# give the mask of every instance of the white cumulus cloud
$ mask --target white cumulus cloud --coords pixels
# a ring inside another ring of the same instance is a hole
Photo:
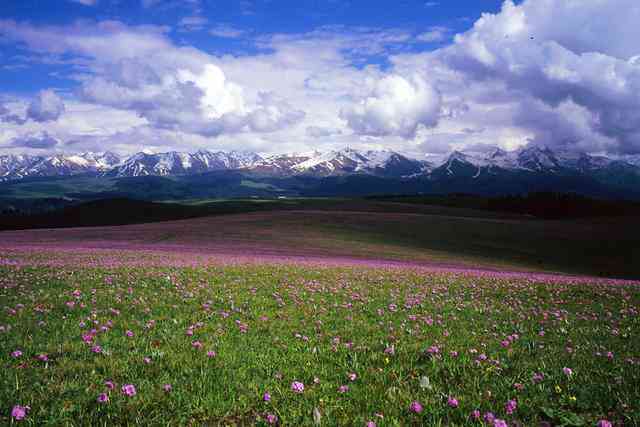
[[[78,22],[65,30],[54,27],[39,27],[7,21],[0,21],[0,32],[27,45],[34,50],[58,54],[76,54],[89,58],[86,67],[91,72],[81,78],[79,93],[84,101],[135,112],[153,127],[209,136],[216,136],[224,133],[251,132],[273,132],[283,127],[295,125],[305,114],[274,94],[262,94],[263,90],[255,90],[247,95],[241,86],[229,80],[221,68],[215,64],[216,58],[194,48],[175,46],[168,37],[164,28],[147,26],[131,27],[119,22],[107,21],[95,25],[85,22]],[[37,121],[51,120],[63,111],[63,104],[54,102],[54,93],[44,91],[29,109],[28,116]]]
[[[581,115],[589,115],[588,120],[576,118],[574,136],[595,141],[612,138],[617,141],[617,152],[640,152],[640,98],[636,95],[640,89],[640,48],[636,42],[640,37],[640,3],[634,0],[605,1],[601,0],[527,0],[517,5],[507,0],[498,14],[484,14],[468,32],[456,36],[454,44],[435,54],[442,63],[474,82],[485,84],[495,81],[502,82],[512,99],[523,105],[533,99],[547,105],[547,111],[566,114],[560,106],[573,104],[581,109]],[[533,128],[533,116],[539,119],[535,134],[550,143],[561,144],[572,139],[564,138],[567,120],[551,119],[551,114],[539,115],[540,109],[536,109],[530,114],[524,112],[513,117],[515,125]],[[564,123],[558,134],[548,135],[549,128]],[[595,150],[599,148],[594,144],[591,148]],[[583,146],[589,141],[580,141]]]
[[[431,127],[437,124],[441,105],[441,97],[437,90],[427,81],[417,74],[407,78],[397,75],[391,75],[385,76],[378,80],[369,82],[369,93],[351,106],[343,109],[340,116],[348,122],[349,127],[358,134],[376,136],[396,135],[405,138],[414,138],[419,126]]]
[[[81,4],[87,6],[94,6],[98,4],[98,0],[70,0],[73,2]]]
[[[59,142],[59,140],[48,133],[49,132],[44,131],[39,133],[33,134],[28,134],[21,136],[13,138],[9,143],[15,147],[26,148],[40,150],[46,150],[54,148]]]
[[[65,111],[65,106],[63,100],[52,90],[43,90],[38,95],[30,104],[27,110],[27,117],[36,122],[45,122],[57,120]]]

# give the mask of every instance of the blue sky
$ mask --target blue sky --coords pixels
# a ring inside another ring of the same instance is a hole
[[[37,24],[52,24],[63,25],[78,19],[115,19],[131,24],[176,25],[180,18],[188,16],[203,16],[213,23],[229,23],[240,28],[260,32],[304,32],[319,26],[328,25],[391,27],[403,27],[418,30],[436,25],[446,25],[458,30],[466,28],[484,12],[495,12],[500,9],[501,1],[491,0],[447,0],[436,2],[414,0],[380,1],[353,0],[349,1],[315,0],[265,0],[229,1],[207,0],[192,2],[182,0],[150,2],[146,8],[142,0],[98,0],[92,7],[72,0],[53,0],[44,2],[39,0],[22,0],[18,1],[7,1],[0,3],[0,17],[27,20]]]
[[[101,0],[84,2],[69,0],[22,0],[0,2],[0,16],[37,25],[66,26],[78,20],[100,21],[115,20],[134,26],[141,25],[167,26],[171,28],[170,35],[176,44],[193,46],[216,55],[249,55],[260,51],[251,40],[258,37],[275,33],[305,33],[324,26],[361,27],[384,29],[402,29],[418,33],[437,27],[447,28],[453,34],[467,30],[482,12],[497,12],[500,8],[501,0],[447,0],[439,2],[411,0],[393,1],[275,0],[231,1],[205,0],[194,2],[180,0],[151,2],[146,6],[142,0]],[[75,83],[64,77],[67,67],[48,64],[31,64],[28,68],[0,69],[0,88],[7,92],[28,93],[53,85],[70,89]],[[1,44],[3,61],[11,62],[25,53],[21,46],[11,43]],[[218,26],[244,33],[236,38],[213,36],[209,30]],[[442,41],[421,43],[407,48],[410,50],[427,49],[442,45]],[[205,20],[200,26],[182,27],[181,21],[195,17]],[[384,58],[374,57],[370,61],[384,64]]]
[[[596,153],[632,154],[640,152],[640,53],[636,40],[640,39],[640,4],[635,0],[479,0],[401,1],[267,0],[242,1],[194,0],[23,0],[0,2],[0,148],[6,151],[62,151],[111,149],[125,154],[141,150],[243,149],[270,152],[339,148],[346,145],[370,149],[391,149],[418,156],[440,154],[456,149],[516,148],[531,144]]]

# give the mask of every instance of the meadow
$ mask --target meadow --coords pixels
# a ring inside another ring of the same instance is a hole
[[[255,211],[238,213],[247,202],[216,203],[207,216],[162,222],[109,226],[1,231],[0,241],[0,425],[149,425],[504,426],[640,426],[640,270],[639,235],[632,218],[599,218],[567,221],[533,219],[523,215],[451,207],[355,200],[316,201],[301,208],[302,200],[255,203]],[[97,208],[116,214],[100,203],[80,208],[71,219],[90,218]],[[154,204],[153,212],[192,215],[172,205],[160,212]]]
[[[395,426],[528,425],[601,426],[640,425],[640,286],[628,281],[527,273],[437,269],[389,263],[312,260],[303,261],[277,257],[258,259],[202,257],[193,254],[114,250],[78,250],[49,254],[23,249],[3,252],[0,270],[0,366],[0,423],[8,425],[315,425]]]
[[[640,278],[640,230],[636,225],[636,217],[612,217],[563,220],[537,219],[525,215],[466,208],[344,199],[320,200],[295,200],[214,202],[204,206],[96,202],[53,217],[27,217],[26,228],[47,227],[28,230],[6,229],[12,218],[0,218],[0,240],[0,248],[29,247],[51,251],[70,247],[76,254],[86,248],[152,250],[160,248],[170,253],[191,252],[309,256],[340,257],[409,262],[421,264],[515,270],[558,272],[582,275],[635,279]],[[138,224],[119,225],[117,221],[158,221]],[[106,225],[92,223],[94,218],[106,219]]]

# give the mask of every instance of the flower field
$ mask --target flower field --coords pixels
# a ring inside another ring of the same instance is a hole
[[[430,271],[410,266],[310,264],[295,266],[285,261],[189,266],[66,264],[51,266],[13,262],[0,267],[0,365],[0,424],[45,425],[357,425],[364,426],[433,425],[542,425],[640,425],[640,287],[630,282],[465,272]]]

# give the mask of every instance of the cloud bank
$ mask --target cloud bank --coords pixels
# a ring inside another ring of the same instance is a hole
[[[157,146],[189,150],[195,148],[242,148],[276,152],[334,148],[346,145],[365,148],[389,148],[410,153],[439,153],[450,149],[488,145],[510,149],[530,143],[572,150],[626,154],[640,153],[640,25],[640,4],[635,0],[526,0],[519,4],[506,0],[499,12],[483,14],[467,31],[454,35],[445,25],[412,30],[388,28],[325,26],[305,33],[259,34],[229,24],[215,23],[194,14],[177,17],[174,28],[146,25],[133,26],[117,21],[79,21],[67,26],[48,26],[0,19],[0,36],[23,47],[25,52],[68,63],[76,89],[62,97],[47,87],[32,96],[0,103],[0,124],[6,130],[3,143],[13,137],[21,146],[44,150],[47,143],[29,142],[35,132],[47,131],[61,142],[48,146],[55,150],[72,141],[74,146],[109,143],[123,151],[140,149],[140,141]],[[254,47],[250,53],[218,56],[176,40],[174,35],[186,31],[201,31],[216,39],[227,39]],[[82,112],[97,107],[104,113],[100,127]],[[142,0],[142,5],[150,9],[160,3],[156,1]]]
[[[529,0],[517,5],[507,0],[498,14],[484,14],[468,32],[456,36],[453,44],[434,54],[435,59],[447,67],[460,73],[473,84],[491,84],[497,82],[502,86],[502,96],[515,103],[517,111],[512,118],[512,125],[532,130],[534,142],[570,147],[577,144],[594,149],[605,149],[623,152],[638,152],[640,147],[640,98],[637,94],[640,86],[640,50],[635,42],[640,36],[640,28],[635,23],[640,17],[640,3],[630,0],[603,1],[599,0]]]

